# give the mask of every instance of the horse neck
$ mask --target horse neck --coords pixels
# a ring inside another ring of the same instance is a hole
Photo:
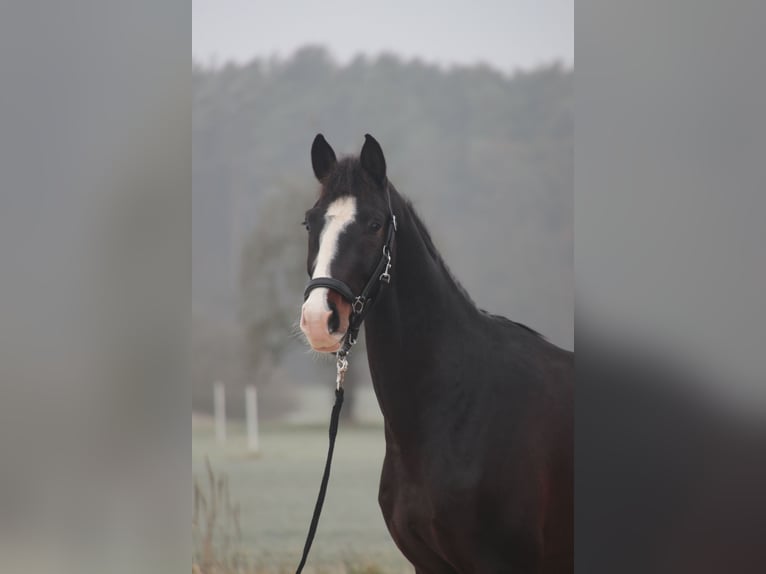
[[[394,207],[399,223],[395,238],[394,255],[391,284],[384,289],[365,321],[366,342],[369,364],[377,398],[389,429],[401,438],[417,431],[423,406],[442,394],[443,389],[438,388],[438,374],[444,354],[444,337],[436,335],[450,334],[450,340],[460,341],[467,320],[478,311],[452,277],[408,205],[397,195]]]

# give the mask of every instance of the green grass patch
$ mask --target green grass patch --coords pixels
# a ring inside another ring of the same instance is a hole
[[[228,426],[226,445],[217,445],[210,425],[197,425],[193,430],[192,456],[193,472],[198,483],[209,486],[210,480],[205,462],[208,457],[216,475],[225,478],[226,489],[238,506],[237,526],[239,537],[229,535],[228,553],[237,553],[241,572],[293,572],[298,563],[316,498],[327,449],[327,425],[268,425],[263,427],[260,435],[261,449],[257,456],[247,451],[243,424],[235,423]],[[306,572],[357,574],[396,574],[414,571],[401,555],[388,534],[377,501],[377,491],[385,446],[382,426],[378,424],[341,425],[337,440],[332,472],[324,508]]]

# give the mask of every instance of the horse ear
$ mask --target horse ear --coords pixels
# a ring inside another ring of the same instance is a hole
[[[311,148],[311,157],[313,170],[317,179],[321,182],[336,163],[337,159],[334,151],[321,133],[316,135]]]
[[[378,142],[370,134],[365,134],[365,142],[362,148],[360,156],[360,161],[363,168],[379,185],[383,184],[386,178],[386,162],[381,148]]]

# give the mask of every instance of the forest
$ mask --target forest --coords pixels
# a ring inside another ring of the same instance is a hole
[[[574,72],[557,64],[507,75],[484,65],[445,68],[415,60],[406,61],[393,56],[360,57],[339,65],[322,46],[309,46],[287,59],[256,59],[245,65],[209,65],[193,62],[192,290],[193,298],[193,344],[191,372],[194,410],[210,410],[210,382],[222,379],[235,390],[252,381],[263,389],[267,417],[290,411],[290,397],[272,381],[307,382],[316,363],[307,357],[295,328],[306,278],[305,231],[299,224],[318,190],[308,154],[314,135],[321,131],[339,154],[358,154],[366,132],[376,136],[386,155],[389,179],[417,208],[450,269],[480,307],[529,325],[559,346],[573,348],[573,102]]]

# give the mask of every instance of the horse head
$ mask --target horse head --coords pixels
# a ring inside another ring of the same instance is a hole
[[[372,136],[367,135],[359,157],[349,157],[338,160],[334,151],[322,135],[318,133],[312,145],[311,156],[313,171],[321,185],[317,202],[306,213],[304,223],[308,233],[307,271],[311,280],[301,312],[300,326],[313,350],[324,352],[337,352],[350,326],[352,314],[366,303],[378,267],[383,263],[392,239],[394,222],[390,204],[390,192],[386,172],[386,163],[381,147]]]

